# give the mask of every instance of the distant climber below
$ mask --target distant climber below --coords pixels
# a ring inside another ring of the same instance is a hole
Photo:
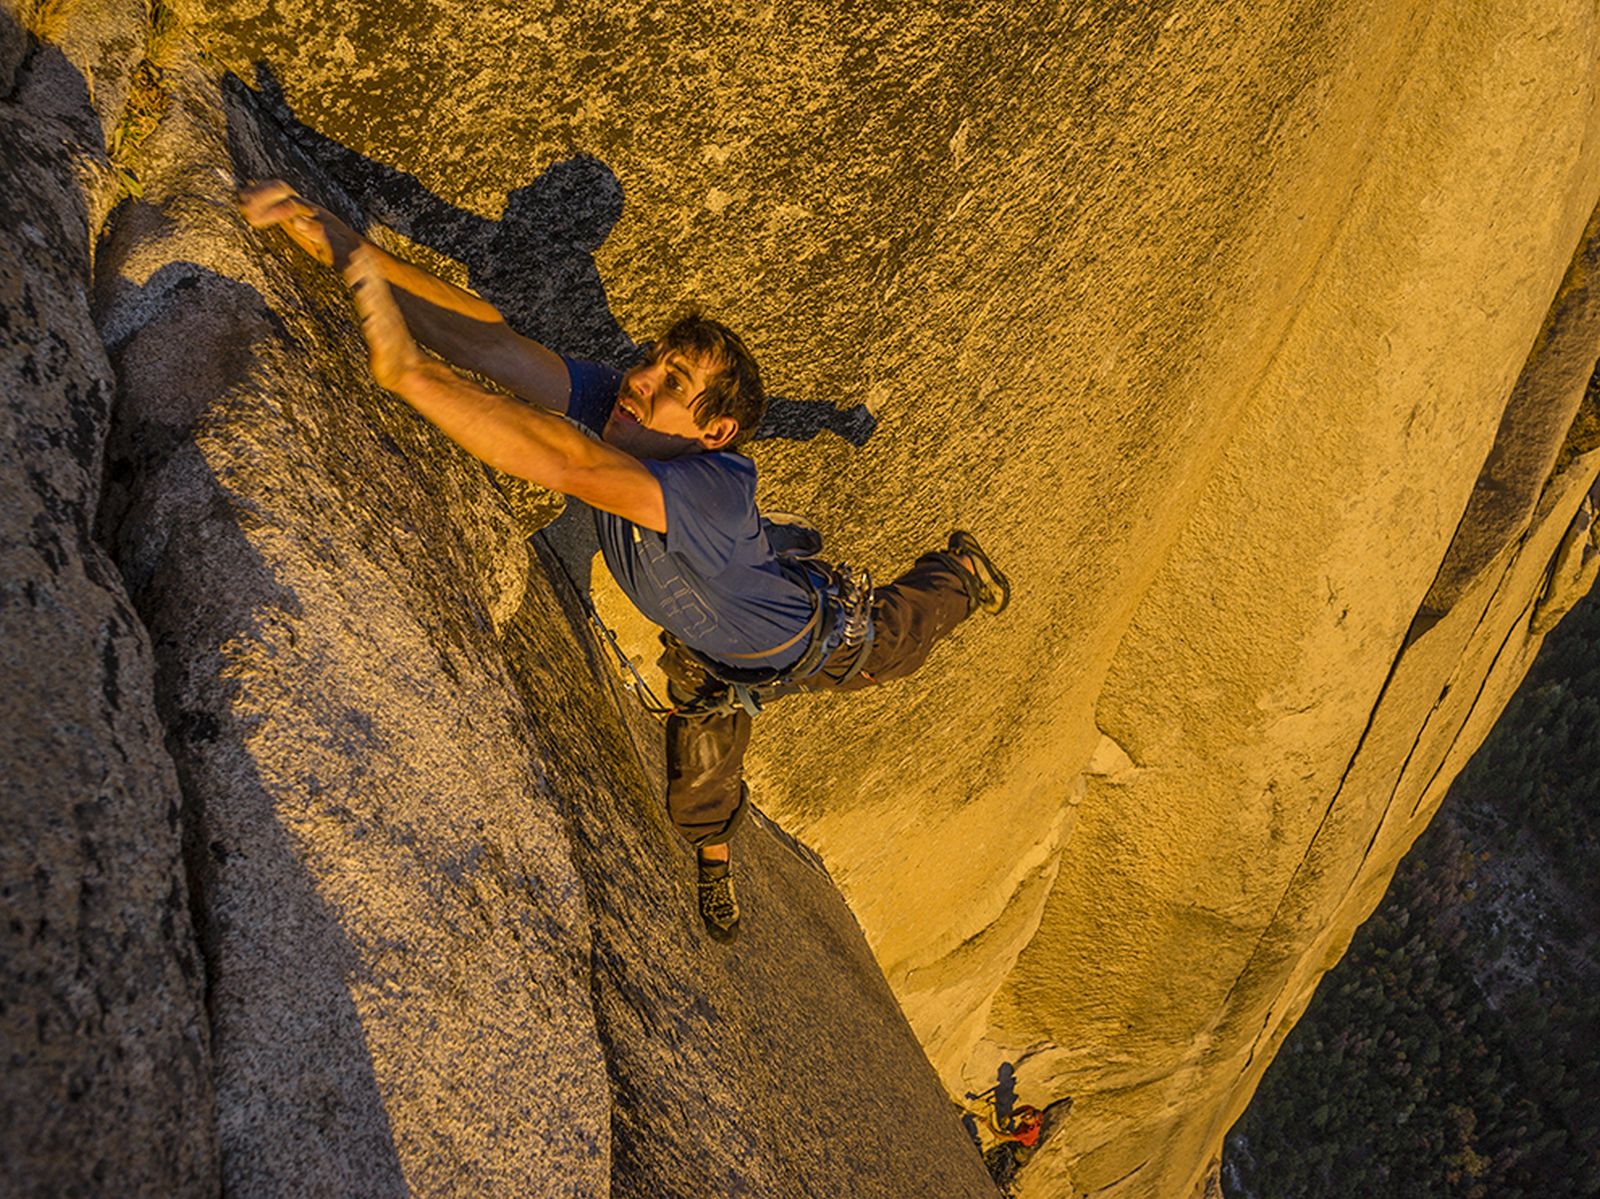
[[[377,248],[329,212],[273,179],[240,192],[244,216],[257,229],[279,228],[317,260],[341,270],[351,288],[375,378],[472,455],[495,468],[583,501],[592,508],[605,563],[628,598],[661,630],[670,707],[666,722],[667,808],[678,831],[697,849],[699,914],[714,940],[732,940],[740,922],[728,845],[750,802],[741,772],[753,715],[773,699],[803,690],[852,690],[893,681],[915,672],[936,642],[979,607],[998,613],[1009,600],[1009,584],[971,534],[959,531],[888,586],[874,589],[866,573],[836,568],[816,557],[821,541],[811,529],[769,522],[756,511],[756,467],[736,448],[757,431],[766,407],[759,370],[740,337],[718,322],[693,313],[674,322],[626,372],[567,357],[516,333],[486,301]],[[487,390],[419,349],[418,341],[452,364],[486,377],[511,394]]]

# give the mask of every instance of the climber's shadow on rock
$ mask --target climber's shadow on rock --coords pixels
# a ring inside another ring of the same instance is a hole
[[[295,117],[269,64],[256,62],[253,88],[231,75],[226,84],[234,99],[250,105],[282,139],[289,154],[271,154],[278,163],[297,156],[307,163],[309,177],[331,177],[344,189],[344,196],[313,196],[360,229],[374,218],[413,241],[465,264],[470,286],[503,314],[512,328],[565,354],[623,367],[638,359],[642,348],[614,318],[593,257],[623,212],[623,190],[614,173],[599,159],[584,153],[551,165],[532,182],[511,191],[499,220],[487,219],[442,200],[413,176],[375,161],[305,126]],[[756,439],[810,440],[827,429],[858,448],[874,434],[877,420],[864,403],[843,410],[828,402],[773,396]],[[234,145],[234,161],[248,165],[255,156]]]

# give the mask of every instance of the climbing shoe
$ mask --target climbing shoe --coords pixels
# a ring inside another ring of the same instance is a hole
[[[1010,586],[1007,578],[993,563],[976,538],[969,532],[958,530],[949,535],[947,551],[950,555],[960,555],[971,559],[974,569],[969,571],[957,564],[968,581],[968,589],[976,607],[996,615],[1005,609],[1010,599]]]
[[[732,942],[737,933],[740,915],[739,907],[736,899],[730,862],[698,862],[698,903],[700,915],[708,933],[715,940],[722,943]]]

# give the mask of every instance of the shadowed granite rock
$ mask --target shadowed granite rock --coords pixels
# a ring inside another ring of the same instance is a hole
[[[1571,435],[1595,369],[1596,346],[1600,336],[1600,208],[1596,208],[1525,367],[1507,403],[1495,441],[1423,605],[1424,620],[1443,614],[1528,526],[1532,512],[1564,449],[1574,454],[1594,446],[1594,433],[1576,439]]]
[[[228,120],[214,82],[192,69],[174,82],[173,107],[145,144],[143,197],[116,212],[99,257],[96,301],[120,386],[106,527],[135,601],[157,645],[159,701],[187,801],[208,974],[224,1186],[233,1194],[605,1194],[610,1095],[590,997],[587,915],[563,826],[528,748],[529,720],[514,694],[496,631],[521,605],[527,553],[488,478],[373,390],[338,281],[299,267],[244,228],[233,206],[227,135],[258,172],[273,153],[234,112]]]
[[[179,791],[152,700],[152,649],[115,568],[92,535],[114,390],[113,375],[89,312],[89,212],[105,160],[81,78],[56,49],[35,43],[7,12],[0,12],[0,40],[15,90],[0,103],[0,388],[6,400],[0,441],[0,800],[6,831],[0,842],[0,959],[0,1043],[4,1049],[0,1131],[0,1191],[9,1196],[202,1196],[216,1193],[211,1081],[201,964],[192,935],[179,848]],[[68,101],[67,84],[78,78],[76,111]]]
[[[510,638],[552,788],[569,816],[575,858],[585,878],[594,931],[594,996],[615,1094],[612,1125],[613,1195],[633,1199],[709,1195],[988,1196],[994,1192],[850,915],[815,855],[758,814],[741,836],[737,882],[743,913],[741,937],[726,950],[708,941],[694,912],[693,870],[661,808],[660,731],[615,684],[572,688],[569,681],[609,675],[564,582],[554,588],[538,576]],[[546,624],[561,595],[575,638],[552,637]],[[562,568],[546,555],[554,577],[564,579]]]

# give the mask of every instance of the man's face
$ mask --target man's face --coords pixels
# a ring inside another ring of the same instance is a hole
[[[737,424],[729,417],[714,418],[702,429],[694,416],[712,371],[710,365],[675,348],[659,349],[624,374],[613,411],[604,428],[604,441],[639,458],[666,459],[694,450],[721,448],[737,431]]]

